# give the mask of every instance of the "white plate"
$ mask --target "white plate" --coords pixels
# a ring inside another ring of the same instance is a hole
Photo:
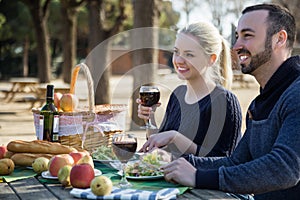
[[[42,177],[48,179],[58,179],[58,177],[54,176],[51,175],[49,171],[45,171],[41,173]],[[103,173],[99,170],[97,169],[94,169],[95,176],[99,176]]]
[[[45,171],[41,173],[41,175],[43,178],[50,179],[58,179],[58,177],[54,176],[51,175],[49,171]]]
[[[149,180],[160,179],[164,177],[164,175],[158,175],[156,176],[137,176],[139,177],[133,176],[126,176],[126,178],[136,180]]]

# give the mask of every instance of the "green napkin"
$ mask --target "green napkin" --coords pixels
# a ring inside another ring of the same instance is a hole
[[[11,182],[17,180],[24,179],[36,176],[37,174],[31,169],[29,169],[25,167],[15,167],[15,168],[12,174],[4,176],[1,176],[1,178],[5,180],[7,182]]]

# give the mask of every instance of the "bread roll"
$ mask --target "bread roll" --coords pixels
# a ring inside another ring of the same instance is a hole
[[[59,143],[55,143],[46,141],[39,140],[29,141],[16,140],[8,143],[7,147],[8,151],[10,151],[16,153],[34,153],[53,154],[67,154],[71,152],[75,152],[77,151],[75,148],[63,145]]]
[[[41,154],[25,153],[15,153],[11,158],[12,161],[13,159],[14,164],[20,166],[32,166],[32,164],[36,158],[43,157],[50,159],[55,154]]]

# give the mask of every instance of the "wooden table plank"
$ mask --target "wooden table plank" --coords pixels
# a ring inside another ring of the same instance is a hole
[[[74,200],[74,197],[70,195],[70,190],[71,192],[72,187],[64,187],[60,184],[45,184],[45,186],[50,192],[51,190],[51,193],[58,195],[58,198],[64,200]],[[79,198],[75,198],[79,200],[81,199]]]
[[[0,199],[10,199],[14,200],[18,199],[27,200],[47,199],[54,200],[58,199],[65,200],[71,200],[78,199],[71,196],[70,193],[72,187],[64,187],[58,183],[41,183],[34,177],[31,178],[15,181],[8,183],[0,183]],[[201,199],[206,200],[213,199],[232,200],[236,200],[237,198],[232,197],[221,191],[212,190],[196,189],[192,189],[177,197],[178,200]]]
[[[233,200],[237,198],[234,198],[221,191],[213,190],[198,189],[194,189],[187,192],[182,195],[180,195],[177,199],[181,200],[186,199],[204,199],[206,200],[211,199],[220,199]]]
[[[14,191],[10,188],[9,184],[5,183],[1,183],[0,186],[0,191],[1,191],[0,195],[0,199],[11,200],[17,200],[19,199],[16,195]]]
[[[11,187],[13,187],[17,195],[23,200],[41,199],[54,200],[58,199],[46,188],[35,178],[33,177],[31,178],[25,179],[10,183]]]

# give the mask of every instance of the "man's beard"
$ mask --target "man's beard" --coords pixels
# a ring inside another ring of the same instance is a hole
[[[264,51],[257,54],[252,57],[251,56],[251,61],[249,65],[247,67],[245,64],[241,64],[241,71],[245,74],[250,74],[258,68],[269,61],[271,59],[272,49],[271,37],[269,35],[266,40],[265,46],[265,50]]]

